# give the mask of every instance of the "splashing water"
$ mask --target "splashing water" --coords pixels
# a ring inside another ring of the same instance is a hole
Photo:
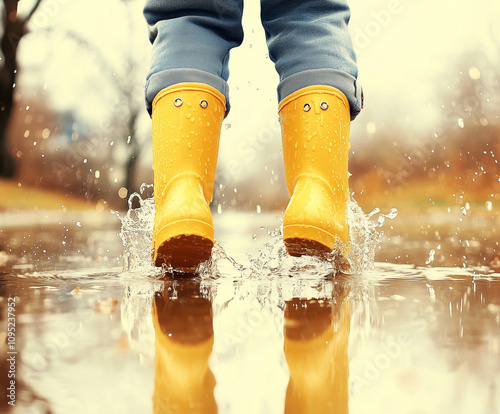
[[[432,248],[429,252],[429,256],[427,260],[425,262],[426,265],[429,265],[434,261],[435,257],[435,250],[433,249]]]
[[[125,216],[121,216],[118,212],[114,212],[122,222],[120,235],[123,245],[123,272],[130,271],[144,270],[157,271],[152,263],[151,256],[151,250],[153,233],[155,209],[153,197],[142,197],[147,189],[153,188],[153,185],[141,184],[140,193],[132,193],[129,198],[128,203],[129,208]],[[139,207],[133,208],[134,201],[138,201]]]
[[[351,273],[360,273],[373,267],[376,246],[380,243],[383,232],[377,230],[385,224],[386,219],[395,219],[398,213],[397,208],[392,208],[388,214],[382,214],[379,208],[376,208],[366,215],[353,198],[348,201],[347,210],[347,216],[350,232],[350,244],[347,256],[351,269]]]
[[[387,219],[394,219],[398,213],[394,207],[388,214],[382,214],[378,208],[366,215],[355,200],[351,198],[347,205],[347,217],[351,241],[346,245],[338,243],[331,253],[316,257],[311,256],[293,257],[287,254],[282,238],[282,224],[273,229],[268,229],[269,240],[257,250],[257,256],[246,253],[250,264],[244,265],[239,263],[226,253],[224,249],[219,243],[215,242],[211,259],[198,266],[197,273],[202,277],[216,277],[221,275],[218,265],[225,261],[242,277],[258,277],[276,275],[284,275],[305,278],[331,275],[340,272],[346,274],[360,273],[373,267],[375,251],[383,233],[379,230],[385,223]],[[163,271],[173,271],[167,268],[160,269],[153,266],[151,259],[151,249],[155,211],[154,198],[144,196],[145,190],[151,189],[152,185],[143,184],[139,193],[132,193],[128,201],[129,209],[124,217],[116,212],[122,223],[120,236],[123,243],[123,270],[129,272],[146,270],[154,274]],[[135,201],[139,207],[132,208]]]
[[[278,274],[304,278],[330,275],[339,273],[350,274],[361,273],[372,268],[374,263],[375,248],[379,243],[383,233],[376,230],[385,224],[386,219],[393,219],[398,215],[397,211],[394,207],[388,214],[381,214],[378,208],[368,214],[364,213],[354,199],[349,199],[347,206],[347,215],[350,237],[350,243],[344,244],[339,242],[330,253],[319,256],[313,256],[291,257],[286,251],[282,238],[282,225],[269,232],[271,240],[258,250],[260,254],[255,258],[249,256],[252,270],[259,275],[274,275]],[[247,275],[250,269],[246,268],[243,272]]]

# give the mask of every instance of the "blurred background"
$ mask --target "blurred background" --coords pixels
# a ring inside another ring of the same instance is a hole
[[[500,151],[500,30],[497,20],[500,15],[500,3],[493,0],[466,1],[462,0],[351,0],[352,16],[350,28],[359,63],[359,78],[365,92],[365,108],[352,125],[350,164],[350,184],[354,197],[365,210],[388,207],[425,209],[435,206],[481,207],[493,212],[500,202],[500,184],[498,158]],[[143,86],[149,62],[150,47],[142,12],[143,0],[4,0],[0,64],[0,186],[3,210],[17,208],[22,197],[26,205],[43,205],[43,197],[55,195],[69,202],[82,202],[100,208],[126,209],[126,199],[144,183],[152,183],[151,126],[143,101]],[[259,20],[259,1],[246,0],[244,17],[245,41],[231,56],[230,94],[232,110],[224,122],[213,207],[220,213],[227,210],[282,211],[288,199],[283,170],[276,93],[278,77],[267,54],[264,33]]]

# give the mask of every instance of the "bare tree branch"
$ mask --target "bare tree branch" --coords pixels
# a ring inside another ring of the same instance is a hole
[[[35,12],[38,8],[42,1],[43,0],[37,0],[35,4],[29,13],[24,20],[24,24],[26,24],[32,17]]]

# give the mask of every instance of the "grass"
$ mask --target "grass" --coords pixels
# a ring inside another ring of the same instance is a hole
[[[63,211],[72,210],[83,210],[98,209],[100,204],[57,191],[53,191],[28,187],[12,180],[0,179],[0,211],[4,211],[31,210],[35,211],[40,210],[59,210]]]
[[[410,212],[417,212],[437,208],[460,207],[468,204],[475,207],[485,207],[486,202],[491,201],[493,209],[500,204],[500,194],[493,189],[482,186],[475,186],[465,187],[454,181],[448,182],[441,180],[432,180],[428,179],[414,180],[391,187],[379,181],[367,179],[353,185],[354,197],[360,206],[367,212],[378,206],[382,211],[393,207]]]
[[[472,189],[457,188],[456,183],[450,183],[446,184],[437,180],[427,180],[415,181],[392,187],[383,184],[378,180],[365,179],[360,182],[351,182],[355,200],[367,212],[378,206],[384,213],[393,207],[397,208],[400,212],[415,213],[437,208],[460,207],[467,203],[471,206],[484,208],[487,201],[491,201],[494,212],[500,203],[500,194],[496,193],[491,197],[492,189],[481,188],[479,192]],[[86,200],[64,192],[30,187],[12,180],[0,179],[0,211],[16,211],[59,210],[63,211],[72,210],[93,210],[102,211],[106,206],[102,200],[98,202]]]

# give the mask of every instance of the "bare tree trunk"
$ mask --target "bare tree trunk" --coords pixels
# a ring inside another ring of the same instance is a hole
[[[28,15],[23,18],[19,18],[17,11],[19,0],[4,0],[4,12],[3,21],[4,31],[0,41],[0,45],[3,55],[3,66],[0,67],[0,177],[12,177],[14,174],[14,162],[8,151],[6,143],[7,137],[7,130],[13,106],[13,90],[16,78],[17,68],[17,51],[19,42],[23,36],[27,33],[26,27],[29,20],[40,4],[41,0],[37,1]]]

